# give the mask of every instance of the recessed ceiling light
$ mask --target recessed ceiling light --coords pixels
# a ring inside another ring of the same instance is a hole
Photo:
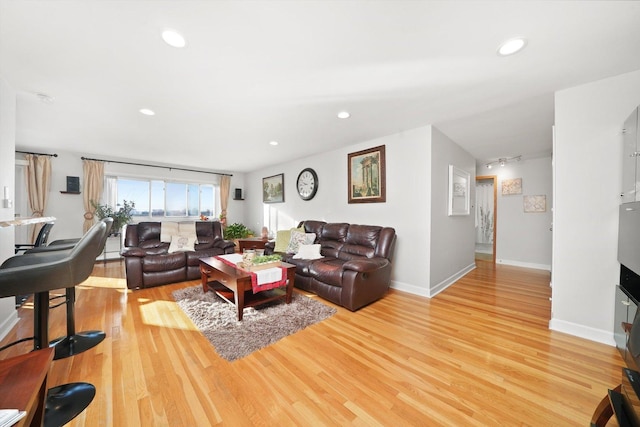
[[[162,32],[162,37],[165,42],[169,45],[173,47],[180,48],[185,47],[186,43],[185,39],[180,33],[175,30],[171,29],[167,29]]]
[[[155,115],[155,112],[149,109],[145,108],[139,110],[140,113],[148,116],[152,116]]]
[[[341,119],[345,119],[350,117],[350,113],[346,111],[342,111],[337,114],[337,117]]]
[[[277,146],[279,143],[276,141],[270,141],[269,144],[273,146]]]
[[[498,49],[498,55],[503,56],[508,56],[516,53],[523,49],[526,45],[527,41],[523,38],[515,38],[508,40],[501,45]]]

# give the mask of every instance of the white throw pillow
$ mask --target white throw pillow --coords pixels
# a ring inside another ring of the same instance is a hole
[[[322,258],[324,257],[320,253],[321,244],[312,244],[310,245],[300,245],[297,254],[292,257],[295,259],[306,259],[310,260]]]
[[[193,236],[181,235],[175,235],[171,237],[171,242],[167,253],[182,252],[191,251],[195,251],[194,244],[195,246],[195,239]]]
[[[315,233],[308,233],[293,231],[292,230],[290,240],[285,252],[288,253],[292,253],[296,254],[298,252],[300,245],[309,245],[314,243],[316,237]]]
[[[161,230],[160,241],[166,243],[170,243],[173,235],[179,234],[179,228],[178,223],[174,222],[161,222]]]
[[[193,237],[196,244],[198,243],[195,222],[180,222],[182,223],[178,223],[178,233],[174,233],[177,234],[184,235],[189,237]]]

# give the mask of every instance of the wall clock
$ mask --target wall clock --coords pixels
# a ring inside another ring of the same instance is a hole
[[[316,173],[313,169],[309,168],[304,168],[298,176],[296,185],[299,196],[304,200],[311,200],[315,195],[317,191],[318,187],[318,178]]]

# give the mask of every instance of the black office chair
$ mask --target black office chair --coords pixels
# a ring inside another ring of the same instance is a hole
[[[34,293],[34,336],[16,341],[20,342],[30,339],[34,339],[34,350],[49,346],[48,333],[49,305],[49,291],[65,287],[68,291],[86,280],[91,274],[96,258],[102,251],[112,224],[111,219],[106,219],[95,225],[70,249],[44,251],[17,256],[8,259],[0,267],[0,298],[25,293]],[[61,426],[67,423],[85,409],[95,397],[95,386],[85,383],[72,383],[52,388],[48,391],[45,412],[44,423],[45,427]],[[83,351],[96,345],[106,337],[103,332],[93,331],[77,341],[76,334],[68,337],[77,355],[79,346],[83,347]],[[69,311],[71,311],[71,323],[73,323],[73,307],[75,300],[75,291],[68,293],[72,297],[69,305],[67,322],[69,327]],[[55,346],[66,347],[59,341],[53,341]]]
[[[51,229],[54,225],[54,222],[44,223],[38,234],[34,243],[32,244],[15,244],[15,254],[18,254],[19,252],[23,252],[36,247],[44,246],[47,242]]]

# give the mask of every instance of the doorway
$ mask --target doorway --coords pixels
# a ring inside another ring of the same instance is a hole
[[[476,223],[475,256],[477,260],[489,261],[495,264],[496,256],[497,205],[497,176],[476,176]]]

